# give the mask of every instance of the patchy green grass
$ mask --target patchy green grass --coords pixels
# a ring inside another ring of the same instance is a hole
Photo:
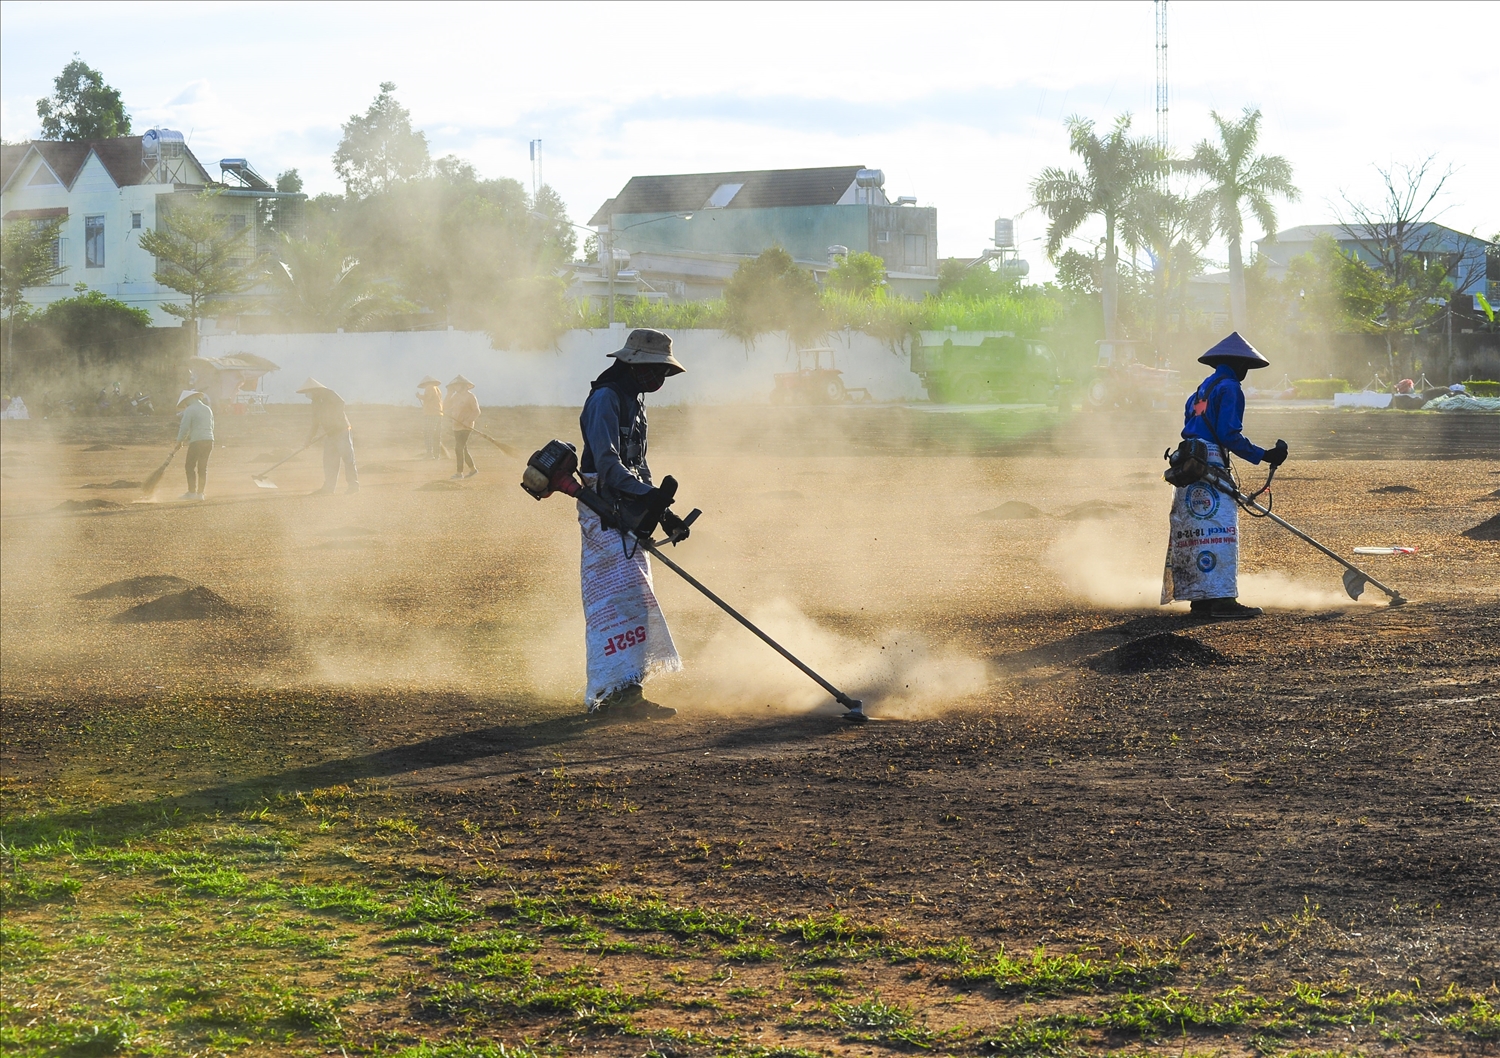
[[[1273,989],[1224,980],[1215,949],[1190,943],[1032,948],[983,947],[970,937],[923,937],[892,921],[874,923],[838,910],[782,916],[620,887],[611,868],[550,867],[528,871],[478,861],[461,850],[477,828],[466,820],[453,833],[377,792],[343,785],[194,814],[83,808],[11,813],[1,854],[0,1050],[20,1055],[337,1053],[424,1058],[531,1058],[572,1053],[579,1038],[628,1040],[630,1053],[803,1058],[853,1046],[891,1054],[921,1052],[1062,1058],[1202,1037],[1205,1048],[1225,1035],[1268,1054],[1353,1037],[1364,1047],[1473,1048],[1500,1039],[1496,993],[1447,988],[1372,992],[1341,982],[1286,981]],[[1320,928],[1315,908],[1266,932],[1266,945]],[[574,781],[559,770],[550,781],[569,799]]]

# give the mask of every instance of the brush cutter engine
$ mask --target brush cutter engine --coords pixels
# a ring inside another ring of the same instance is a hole
[[[1210,466],[1207,442],[1196,438],[1189,438],[1181,441],[1177,449],[1164,452],[1164,457],[1170,465],[1162,476],[1169,483],[1180,488],[1189,486],[1207,476]]]
[[[684,519],[668,509],[674,500],[678,484],[671,475],[664,477],[660,486],[641,496],[624,496],[608,499],[576,480],[578,458],[576,448],[570,443],[554,439],[529,458],[521,483],[523,489],[538,500],[559,492],[576,498],[599,516],[603,525],[649,539],[659,526],[665,531],[667,541],[675,544],[688,538],[690,525],[702,512],[695,509]]]

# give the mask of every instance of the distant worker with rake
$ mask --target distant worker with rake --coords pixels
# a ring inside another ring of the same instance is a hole
[[[1245,619],[1260,616],[1263,610],[1238,603],[1239,507],[1231,497],[1216,489],[1209,480],[1200,480],[1175,489],[1161,603],[1188,599],[1192,615],[1212,619]],[[1190,396],[1185,407],[1184,441],[1204,441],[1209,465],[1228,468],[1230,452],[1255,465],[1264,462],[1278,468],[1288,457],[1288,447],[1284,439],[1268,450],[1254,445],[1243,434],[1244,395],[1241,386],[1249,370],[1267,367],[1270,362],[1235,331],[1198,359],[1215,370]]]
[[[359,492],[358,475],[352,442],[352,430],[345,409],[345,402],[338,394],[310,376],[296,392],[309,397],[312,403],[312,425],[306,444],[311,444],[321,430],[323,439],[323,463],[325,475],[324,486],[314,494],[326,495],[335,492],[341,462],[344,467],[348,494]]]
[[[427,459],[434,460],[441,458],[443,451],[441,441],[444,410],[440,381],[428,374],[418,384],[417,395],[421,403],[424,419],[424,439]]]
[[[183,390],[176,405],[182,414],[176,446],[188,445],[185,463],[187,490],[180,498],[184,500],[203,500],[206,483],[206,471],[214,440],[214,419],[205,394],[196,390]]]
[[[457,464],[456,473],[450,477],[453,481],[477,475],[477,468],[467,447],[482,410],[473,391],[473,383],[460,374],[451,381],[444,414],[452,421],[454,445]]]
[[[675,710],[652,702],[643,697],[642,682],[658,673],[680,671],[681,661],[654,593],[649,556],[625,530],[604,527],[600,517],[580,502],[577,507],[582,539],[581,580],[587,644],[587,686],[585,698],[589,714],[654,720],[675,715]],[[670,533],[677,528],[686,536],[682,521],[666,509],[676,484],[665,480],[668,489],[654,487],[647,461],[647,423],[643,395],[660,389],[666,378],[685,370],[672,353],[671,337],[654,329],[633,329],[623,348],[608,354],[617,361],[594,381],[580,417],[584,445],[579,467],[584,481],[610,503],[660,511],[660,525]]]

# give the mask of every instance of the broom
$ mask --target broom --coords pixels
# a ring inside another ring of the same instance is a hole
[[[518,450],[508,445],[473,427],[469,427],[470,431],[480,437],[489,442],[509,456],[519,457],[521,454]],[[443,417],[448,419],[458,428],[456,421],[445,413]]]
[[[181,447],[180,443],[175,445],[167,457],[160,466],[148,476],[142,484],[142,495],[149,498],[155,491],[159,485],[164,474],[175,457],[176,453]]]

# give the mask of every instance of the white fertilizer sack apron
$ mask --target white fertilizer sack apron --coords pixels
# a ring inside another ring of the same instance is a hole
[[[619,531],[602,527],[599,517],[579,502],[578,514],[582,538],[581,582],[587,646],[587,686],[584,701],[591,712],[608,694],[661,673],[680,671],[681,661],[654,593],[649,555],[632,539],[625,543]]]
[[[1163,605],[1175,600],[1205,600],[1237,597],[1238,533],[1238,507],[1230,497],[1220,492],[1205,480],[1175,490],[1170,520],[1171,532],[1167,550],[1161,599]],[[1209,463],[1223,467],[1224,461],[1216,447],[1210,446]]]

